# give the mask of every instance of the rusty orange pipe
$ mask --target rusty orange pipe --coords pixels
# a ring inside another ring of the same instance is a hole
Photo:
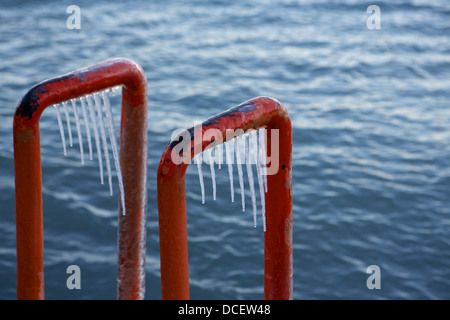
[[[264,237],[264,299],[292,299],[293,295],[292,224],[292,193],[291,170],[292,136],[291,124],[287,111],[281,103],[274,99],[263,97],[257,97],[241,104],[209,119],[202,123],[201,130],[192,127],[187,129],[191,136],[190,149],[190,158],[201,152],[212,142],[203,140],[203,134],[206,130],[214,128],[220,130],[222,137],[222,141],[226,141],[226,129],[234,129],[256,129],[263,127],[279,130],[279,167],[276,174],[268,175],[268,192],[265,197],[266,209],[266,231]],[[179,142],[175,137],[165,150],[161,158],[157,174],[157,194],[159,217],[162,298],[171,300],[180,299],[189,299],[189,280],[186,211],[185,184],[184,177],[188,164],[181,161],[185,155],[180,154],[178,159],[172,159],[173,150]],[[268,146],[267,150],[271,150],[271,135],[268,135]]]
[[[144,294],[145,229],[147,201],[147,85],[144,73],[141,67],[131,60],[122,58],[113,58],[37,84],[21,99],[16,110],[13,123],[16,209],[17,275],[17,299],[44,299],[43,240],[42,176],[41,169],[39,119],[46,107],[62,102],[116,86],[122,85],[121,129],[120,148],[120,163],[123,176],[126,210],[126,215],[122,215],[122,207],[119,203],[119,223],[118,244],[119,248],[118,265],[118,299],[142,299]]]

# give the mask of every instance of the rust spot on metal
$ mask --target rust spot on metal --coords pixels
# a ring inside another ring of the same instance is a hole
[[[161,170],[162,175],[166,175],[169,171],[169,168],[167,166],[163,166]]]
[[[47,93],[45,84],[40,83],[36,85],[25,94],[18,106],[15,113],[16,116],[27,117],[31,120],[33,113],[37,111],[39,107],[39,96],[43,94]]]

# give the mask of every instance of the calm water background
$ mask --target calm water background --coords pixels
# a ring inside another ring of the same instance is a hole
[[[294,299],[450,299],[450,41],[450,4],[447,0],[366,2],[348,0],[339,2],[311,1],[137,1],[127,4],[116,1],[1,1],[0,5],[0,294],[0,299],[15,299],[16,274],[12,118],[19,99],[37,82],[116,56],[131,58],[144,68],[148,81],[149,107],[149,168],[146,283],[146,299],[160,299],[159,253],[156,196],[156,171],[158,162],[173,130],[186,127],[255,96],[266,95],[279,99],[288,109],[293,128]],[[77,145],[64,158],[54,110],[49,108],[40,119],[43,181],[46,298],[51,299],[116,299],[117,182],[113,197],[109,197],[107,185],[100,186],[96,160],[81,167]],[[218,199],[213,202],[209,171],[205,165],[206,205],[201,205],[199,184],[195,166],[190,166],[186,174],[191,292],[191,299],[261,299],[263,294],[263,233],[261,225],[253,229],[250,210],[243,214],[238,201],[230,203],[227,168],[217,169]],[[381,7],[381,30],[368,30],[366,8],[372,3]],[[81,267],[81,290],[68,290],[66,268],[73,263]],[[81,30],[66,29],[67,5],[81,6]],[[374,263],[381,268],[381,290],[368,290],[366,268]],[[113,101],[117,119],[120,105],[118,98]]]

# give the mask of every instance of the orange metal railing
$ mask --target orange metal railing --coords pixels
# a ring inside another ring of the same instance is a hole
[[[145,271],[144,273],[145,253],[147,194],[147,85],[144,73],[141,67],[131,60],[120,58],[114,58],[37,84],[22,98],[16,110],[13,123],[16,202],[17,272],[17,299],[44,299],[43,240],[43,221],[42,184],[39,123],[40,115],[48,106],[120,85],[122,86],[121,131],[120,148],[120,165],[123,176],[126,215],[122,215],[122,205],[119,205],[118,262],[118,299],[142,299],[144,294]]]
[[[287,111],[281,103],[274,99],[263,97],[257,97],[241,104],[209,119],[202,123],[200,130],[193,127],[187,129],[191,137],[190,142],[190,160],[195,155],[201,152],[210,145],[211,141],[204,141],[201,137],[206,130],[213,129],[219,130],[222,135],[221,142],[226,140],[226,129],[238,130],[258,129],[262,127],[279,130],[279,167],[276,174],[267,175],[268,191],[265,197],[266,217],[266,231],[264,237],[264,299],[292,299],[293,294],[292,243],[292,193],[291,170],[292,136],[291,124]],[[184,177],[188,164],[182,161],[186,155],[182,153],[172,152],[180,141],[175,137],[165,150],[161,158],[157,174],[157,194],[159,217],[162,299],[189,299],[189,280],[186,211],[185,184]],[[267,150],[271,150],[271,135],[267,135]]]

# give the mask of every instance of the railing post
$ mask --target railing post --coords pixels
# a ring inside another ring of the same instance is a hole
[[[191,158],[203,150],[211,143],[195,136],[202,135],[207,129],[216,129],[220,131],[223,137],[222,141],[226,141],[226,129],[234,129],[256,129],[263,127],[279,130],[279,167],[276,173],[268,176],[268,192],[265,196],[267,227],[264,237],[264,299],[292,299],[293,293],[292,228],[292,187],[291,176],[292,132],[290,119],[285,108],[277,100],[264,97],[257,97],[228,110],[203,122],[200,131],[192,127],[186,130],[191,134],[190,142]],[[159,219],[162,299],[189,299],[189,279],[186,213],[185,182],[184,177],[188,164],[172,158],[172,151],[179,142],[176,137],[168,145],[161,158],[157,175],[157,192]],[[272,142],[269,134],[268,145],[269,151]]]
[[[13,123],[16,203],[17,278],[17,299],[44,299],[43,237],[42,183],[39,126],[39,120],[42,113],[48,106],[120,85],[122,86],[121,132],[120,147],[120,164],[123,175],[126,215],[122,215],[122,206],[119,205],[119,216],[118,299],[142,299],[144,294],[143,288],[145,279],[144,265],[145,259],[145,243],[147,199],[147,88],[145,76],[141,67],[129,59],[115,58],[36,84],[22,99],[16,110]]]

